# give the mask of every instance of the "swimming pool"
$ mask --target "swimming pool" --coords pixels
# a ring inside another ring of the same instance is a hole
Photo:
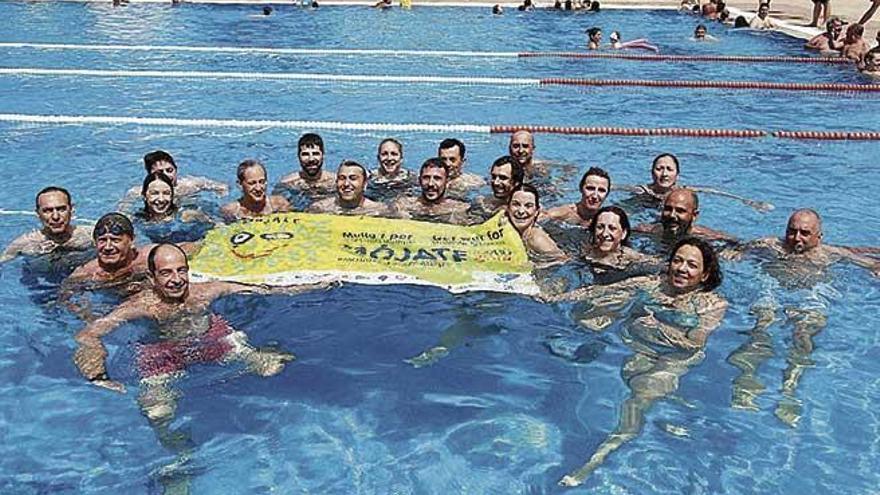
[[[570,306],[545,305],[524,297],[483,293],[454,296],[438,289],[406,286],[348,286],[326,293],[290,297],[228,297],[214,306],[257,345],[286,348],[299,356],[280,376],[260,379],[234,367],[196,366],[180,384],[183,397],[164,445],[139,411],[133,391],[121,396],[87,385],[71,362],[78,320],[51,303],[59,279],[38,262],[17,261],[0,266],[1,424],[0,487],[4,493],[153,493],[184,479],[196,493],[556,493],[558,478],[580,465],[615,426],[627,390],[619,371],[628,351],[614,332],[588,336],[572,318]],[[826,293],[828,322],[798,391],[804,417],[794,429],[774,417],[791,330],[783,323],[769,329],[774,353],[756,374],[767,390],[757,399],[758,412],[730,408],[736,369],[728,361],[755,322],[749,311],[770,281],[754,262],[726,263],[723,292],[732,306],[710,340],[705,361],[684,377],[675,398],[654,405],[642,434],[617,452],[574,493],[870,493],[880,485],[880,421],[874,407],[880,397],[880,343],[873,323],[880,315],[877,280],[853,266],[837,266]],[[457,124],[527,124],[758,129],[877,130],[880,99],[870,95],[739,91],[294,82],[252,79],[49,76],[0,76],[1,114]],[[225,46],[497,51],[576,51],[591,24],[622,31],[624,39],[646,36],[669,53],[801,55],[801,41],[770,33],[733,32],[711,25],[719,43],[697,45],[687,40],[698,20],[671,11],[607,11],[597,14],[513,13],[495,19],[486,9],[421,8],[380,12],[354,7],[303,10],[281,7],[268,19],[251,19],[258,6],[185,6],[3,3],[0,11],[8,21],[1,42],[183,46]],[[875,246],[880,235],[875,142],[562,136],[538,134],[537,156],[558,162],[606,167],[618,183],[646,183],[652,156],[668,150],[680,156],[684,183],[708,185],[777,205],[766,215],[717,197],[702,197],[700,223],[748,238],[780,234],[791,209],[813,205],[824,215],[826,243]],[[1,166],[8,183],[0,209],[28,210],[34,193],[49,182],[70,187],[80,217],[94,219],[107,211],[142,175],[141,155],[157,148],[172,152],[185,174],[204,175],[232,184],[235,164],[247,157],[265,161],[272,181],[293,169],[296,138],[305,128],[0,123]],[[821,65],[657,63],[604,60],[399,56],[293,56],[280,54],[17,48],[0,46],[3,68],[39,68],[526,77],[563,77],[864,82],[850,68]],[[322,130],[330,168],[346,157],[373,164],[377,141],[391,134],[403,141],[409,169],[433,154],[446,133]],[[136,389],[133,345],[149,333],[147,324],[125,326],[108,338],[110,373]],[[507,135],[460,133],[468,146],[469,170],[481,174],[506,150]],[[481,333],[432,366],[416,369],[404,362],[435,343],[449,328]],[[33,217],[0,216],[0,239],[4,244],[35,225]],[[797,302],[800,293],[774,289],[780,303]],[[564,199],[577,197],[572,178]],[[580,346],[594,354],[577,362]],[[96,303],[109,310],[110,298]]]

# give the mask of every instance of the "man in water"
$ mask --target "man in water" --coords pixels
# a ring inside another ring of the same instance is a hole
[[[131,221],[122,213],[110,213],[101,217],[96,224],[93,231],[93,240],[97,249],[97,258],[77,268],[68,278],[65,282],[66,286],[82,284],[97,284],[103,286],[112,286],[124,284],[131,281],[137,281],[145,275],[147,270],[147,254],[153,245],[138,248],[134,246],[135,234]]]
[[[267,186],[267,173],[265,168],[258,160],[245,160],[237,167],[237,182],[242,191],[242,196],[236,201],[221,207],[221,213],[225,221],[231,222],[245,218],[252,218],[274,213],[291,211],[291,207],[287,199],[280,195],[267,196],[266,192]]]
[[[539,161],[535,160],[534,155],[535,149],[534,138],[531,132],[527,130],[520,130],[511,134],[508,147],[509,155],[515,159],[523,169],[524,177],[528,178],[537,175],[546,175],[547,171],[544,163]]]
[[[867,52],[864,57],[863,62],[859,69],[861,73],[868,76],[876,79],[880,79],[880,47],[875,47]]]
[[[335,176],[331,173],[323,170],[325,151],[323,140],[318,134],[308,133],[301,136],[298,142],[298,157],[301,170],[290,174],[281,179],[279,187],[299,192],[313,199],[325,197],[335,192]]]
[[[824,54],[834,54],[843,49],[844,41],[841,36],[843,29],[843,24],[839,18],[834,17],[826,22],[826,32],[815,36],[808,41],[805,45],[805,49],[816,50]]]
[[[523,170],[519,162],[510,156],[503,156],[495,160],[490,169],[490,184],[492,191],[492,196],[488,197],[481,197],[477,199],[475,209],[480,212],[483,216],[488,217],[507,206],[514,189],[523,183]]]
[[[199,363],[244,361],[251,371],[262,376],[271,376],[281,371],[285,363],[294,359],[293,355],[285,352],[253,349],[247,343],[245,334],[232,328],[223,318],[210,313],[209,306],[220,297],[238,293],[255,293],[259,294],[280,293],[294,294],[317,288],[310,286],[272,289],[226,282],[189,283],[187,258],[183,250],[173,244],[159,244],[150,249],[147,259],[151,288],[125,301],[109,314],[94,321],[76,335],[75,339],[78,344],[74,360],[81,374],[94,385],[123,393],[126,389],[122,383],[113,380],[107,375],[106,363],[107,351],[100,339],[126,322],[142,319],[151,319],[159,325],[159,334],[162,338],[159,342],[138,346],[137,365],[141,375],[142,385],[139,402],[144,413],[153,422],[168,421],[174,414],[176,396],[168,388],[171,382],[180,377],[188,365]]]
[[[726,257],[736,259],[747,253],[754,252],[763,258],[765,271],[784,289],[796,291],[797,302],[784,308],[784,313],[793,326],[792,344],[787,357],[787,366],[783,373],[782,398],[774,412],[781,421],[792,427],[796,426],[801,416],[801,404],[794,394],[803,372],[813,363],[810,357],[814,348],[813,338],[825,328],[827,320],[828,295],[836,292],[828,282],[827,267],[840,262],[848,262],[871,271],[873,276],[880,277],[880,261],[851,251],[847,248],[822,243],[822,223],[819,214],[811,209],[800,209],[791,214],[783,238],[767,238],[755,240],[723,253]],[[769,295],[753,305],[751,311],[756,317],[756,324],[749,333],[749,340],[728,356],[728,361],[742,371],[734,381],[732,406],[736,408],[758,410],[755,400],[765,389],[756,376],[758,368],[773,355],[772,340],[767,330],[777,321],[778,302],[775,295]]]
[[[400,218],[444,222],[442,223],[465,224],[468,219],[467,211],[470,207],[467,203],[446,197],[448,170],[446,163],[439,158],[431,158],[424,162],[419,173],[419,182],[422,194],[418,197],[402,197],[395,201],[392,206],[393,215]]]
[[[442,141],[438,148],[438,156],[446,165],[448,172],[447,188],[450,196],[461,198],[465,196],[469,190],[481,187],[485,184],[481,176],[462,171],[467,160],[466,153],[466,148],[463,142],[457,139],[449,138]]]
[[[594,218],[595,214],[601,207],[611,188],[611,180],[609,174],[604,170],[598,167],[591,167],[582,177],[578,187],[581,192],[581,200],[575,203],[552,208],[545,212],[544,218],[553,221],[581,226],[588,229]]]
[[[726,233],[697,225],[695,223],[699,215],[699,204],[697,194],[689,189],[679,188],[668,193],[663,203],[659,223],[637,225],[632,231],[659,237],[666,243],[672,244],[687,236],[694,236],[709,241],[735,241],[736,238]]]
[[[146,174],[161,172],[172,181],[176,197],[179,199],[186,196],[193,196],[204,191],[214,192],[219,196],[225,196],[228,192],[228,185],[204,177],[192,176],[180,176],[177,164],[169,153],[162,150],[158,150],[146,154],[143,158]],[[127,192],[120,205],[120,210],[127,210],[128,206],[141,198],[141,186],[135,186]]]
[[[90,227],[70,225],[74,212],[74,206],[68,191],[60,187],[50,186],[37,193],[35,200],[35,207],[36,213],[42,225],[40,229],[34,230],[15,239],[4,251],[0,257],[0,263],[11,260],[20,255],[33,257],[47,255],[51,253],[71,251],[85,251],[92,247],[92,232]]]
[[[317,201],[310,206],[308,211],[314,213],[328,213],[350,215],[357,215],[380,216],[387,213],[387,208],[384,204],[370,200],[364,196],[367,179],[366,169],[360,164],[354,161],[346,160],[341,163],[337,171],[336,180],[336,197],[327,198]]]

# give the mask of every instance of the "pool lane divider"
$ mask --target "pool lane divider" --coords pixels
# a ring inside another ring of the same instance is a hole
[[[754,81],[715,81],[615,79],[611,80],[570,78],[526,78],[447,76],[373,75],[264,72],[173,71],[139,70],[61,69],[28,68],[0,68],[0,75],[22,76],[62,76],[142,78],[280,80],[336,82],[423,84],[491,85],[502,86],[556,86],[619,87],[684,88],[747,90],[813,91],[836,92],[880,92],[880,84],[814,83],[785,83]]]
[[[426,50],[381,49],[335,49],[215,46],[153,45],[87,44],[36,43],[17,42],[0,42],[0,48],[22,48],[52,50],[119,51],[151,51],[217,53],[252,53],[302,55],[386,56],[456,57],[469,58],[517,58],[612,59],[634,61],[677,62],[705,62],[823,64],[852,64],[852,61],[844,57],[800,57],[778,56],[702,55],[674,55],[596,52],[565,52],[559,51],[541,52]]]
[[[577,126],[508,125],[370,123],[322,121],[278,120],[196,119],[103,116],[36,115],[28,114],[0,114],[0,122],[34,124],[79,125],[133,125],[170,127],[271,128],[306,130],[332,130],[402,132],[506,134],[521,130],[528,130],[535,133],[592,136],[643,136],[666,137],[721,138],[761,138],[769,136],[785,139],[830,140],[880,140],[880,132],[866,131],[773,131],[734,129],[676,128],[581,127]]]

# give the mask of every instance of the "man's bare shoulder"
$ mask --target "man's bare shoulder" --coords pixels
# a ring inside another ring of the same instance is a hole
[[[543,216],[549,220],[560,221],[567,221],[576,215],[576,206],[573,204],[568,204],[549,208],[543,211]]]
[[[329,197],[318,200],[314,202],[308,207],[308,211],[312,213],[333,213],[338,211],[339,209],[337,205],[335,197]]]
[[[291,211],[291,207],[290,203],[287,198],[281,195],[273,195],[269,197],[270,203],[274,212],[287,212]]]

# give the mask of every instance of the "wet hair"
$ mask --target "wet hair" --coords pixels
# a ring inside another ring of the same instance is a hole
[[[668,153],[663,153],[656,156],[652,162],[652,170],[656,165],[659,160],[665,157],[668,157],[672,159],[675,165],[675,169],[677,174],[681,173],[680,172],[680,164],[678,158],[674,154]],[[703,25],[697,26],[699,27]],[[704,27],[705,30],[705,26]]]
[[[429,168],[439,168],[443,169],[446,173],[448,178],[449,170],[445,162],[441,158],[433,157],[426,160],[425,161],[420,168],[419,176],[421,176],[424,171]]]
[[[59,192],[64,194],[66,198],[68,205],[72,204],[71,196],[67,190],[63,188],[55,186],[49,186],[44,188],[37,193],[35,197],[35,208],[39,211],[39,201],[40,197],[44,194],[55,192]]]
[[[171,190],[171,205],[168,213],[171,214],[177,209],[174,202],[175,194],[173,182],[164,173],[158,172],[150,173],[144,180],[142,184],[141,195],[143,198],[144,208],[143,213],[145,217],[149,218],[150,214],[149,204],[146,196],[149,185],[157,181],[162,182],[169,186]]]
[[[499,4],[495,4],[492,8],[492,13],[495,14],[501,14],[504,12]]]
[[[521,164],[508,155],[500,157],[494,161],[490,168],[490,175],[492,169],[508,164],[511,168],[511,177],[515,185],[522,184],[524,179],[524,171]]]
[[[449,138],[442,140],[438,147],[438,155],[440,150],[453,148],[457,146],[459,148],[462,159],[464,159],[466,155],[466,148],[463,142],[457,139],[453,138]]]
[[[159,162],[168,162],[177,170],[177,166],[172,156],[168,153],[162,150],[157,150],[152,152],[145,154],[143,158],[145,169],[148,174],[152,172],[152,166]]]
[[[740,15],[735,18],[734,23],[734,28],[742,28],[749,27],[749,23],[745,16]]]
[[[241,162],[237,167],[236,176],[239,182],[243,180],[245,172],[250,168],[255,167],[260,167],[264,173],[267,173],[265,167],[262,163],[257,160],[252,159],[248,159]]]
[[[267,16],[271,14],[273,10],[274,9],[270,6],[264,6],[262,10],[263,15],[265,15]]]
[[[617,216],[622,229],[626,232],[626,236],[621,240],[621,244],[625,246],[629,246],[629,242],[631,231],[630,223],[627,214],[622,208],[615,206],[606,206],[599,209],[593,219],[588,229],[591,241],[595,236],[595,230],[598,217],[604,213],[612,213]]]
[[[519,192],[525,192],[533,194],[535,201],[536,207],[540,208],[540,195],[537,189],[532,185],[527,183],[523,183],[518,185],[512,189],[510,197],[508,200],[508,205],[513,197],[514,193]]]
[[[592,27],[586,30],[586,34],[591,38],[602,31],[601,28],[597,27]]]
[[[611,38],[615,38],[619,41],[621,40],[621,36],[619,31],[612,31],[609,36],[609,40]]]
[[[352,160],[343,160],[338,167],[337,171],[343,167],[356,167],[360,170],[365,182],[367,180],[368,176],[367,172],[364,166],[357,162]]]
[[[707,31],[707,28],[703,23],[699,24],[695,27],[695,32],[700,30],[705,31]],[[657,158],[667,155],[667,154],[663,154],[665,155],[659,155]],[[669,156],[675,157],[674,155],[668,154]],[[676,161],[677,163],[677,158]],[[655,160],[656,161],[656,157]]]
[[[320,135],[313,133],[306,133],[301,136],[298,141],[298,151],[302,150],[304,147],[308,147],[317,146],[323,154],[324,150],[324,143]]]
[[[97,221],[93,230],[93,239],[97,240],[102,235],[109,233],[115,235],[127,235],[134,239],[135,236],[133,226],[130,220],[124,215],[117,212],[112,212],[104,215]]]
[[[594,1],[590,4],[590,9],[589,7],[588,11],[593,12],[599,12],[600,10],[600,5],[599,1]]]
[[[851,25],[847,28],[846,35],[847,37],[854,36],[861,37],[864,33],[864,26],[860,24],[856,23]]]
[[[726,7],[726,3],[722,0],[718,0],[716,4],[716,9],[719,14],[723,13],[723,12]],[[769,3],[765,2],[768,7],[769,9]]]
[[[607,180],[608,184],[609,192],[611,187],[611,180],[610,176],[607,171],[601,168],[597,167],[590,167],[584,174],[581,179],[579,183],[579,190],[582,190],[586,182],[587,177],[592,176],[596,176],[601,177]]]
[[[668,260],[668,264],[671,264],[672,260],[679,249],[685,245],[693,246],[700,250],[703,262],[703,273],[708,275],[705,281],[700,284],[700,290],[704,292],[709,292],[719,287],[722,282],[723,278],[717,254],[712,246],[707,242],[701,239],[694,237],[687,237],[678,241],[671,250]]]
[[[148,269],[151,274],[155,274],[155,259],[158,253],[158,250],[163,247],[168,246],[172,247],[181,253],[184,257],[184,259],[187,259],[186,253],[177,244],[171,243],[161,243],[156,245],[150,250],[148,254],[147,261]]]
[[[403,155],[403,147],[402,143],[398,140],[393,138],[386,138],[381,141],[378,146],[377,151],[377,155],[383,145],[389,142],[393,143],[397,146],[399,151],[400,151],[401,155]]]

